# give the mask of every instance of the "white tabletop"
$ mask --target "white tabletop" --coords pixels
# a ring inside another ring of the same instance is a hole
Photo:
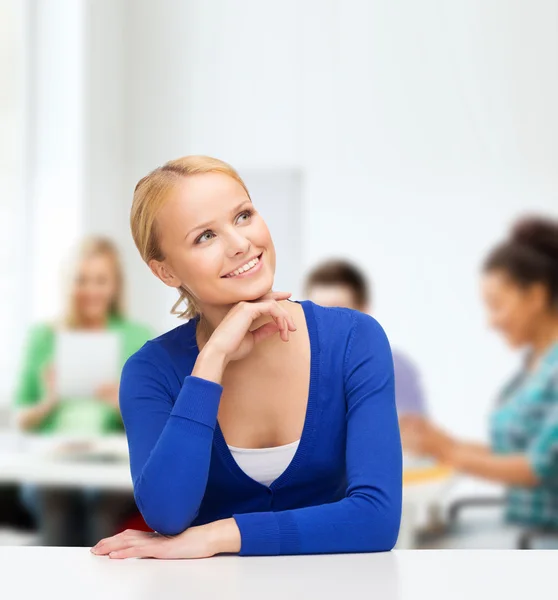
[[[106,490],[119,490],[132,491],[132,484],[129,464],[123,461],[114,463],[92,462],[80,460],[60,460],[23,453],[0,453],[0,483],[8,483],[31,484],[55,487],[76,488],[93,487]]]
[[[79,455],[74,452],[61,453],[57,449],[67,443],[75,442],[80,443],[81,438],[77,438],[58,436],[18,435],[0,445],[0,483],[31,484],[55,487],[77,488],[90,487],[107,490],[121,490],[132,491],[132,486],[126,437],[122,435],[105,436],[97,438],[84,438],[86,444],[91,444],[90,450]],[[403,486],[405,502],[427,504],[443,496],[451,487],[452,477],[437,477]],[[103,454],[108,455],[112,460],[104,461],[95,458]]]
[[[63,459],[24,452],[0,452],[0,483],[25,483],[48,486],[78,488],[89,486],[107,490],[132,490],[132,485],[129,462],[125,460],[118,460],[107,462],[67,458]],[[405,499],[412,502],[429,502],[444,496],[453,482],[448,478],[404,485],[404,492]]]
[[[65,436],[24,436],[18,435],[0,445],[0,483],[32,484],[56,487],[67,487],[74,488],[93,487],[106,490],[132,490],[132,486],[126,438],[123,434],[94,438],[80,438]],[[61,451],[66,444],[86,444],[87,449],[83,450]]]
[[[300,598],[349,600],[360,598],[387,600],[401,600],[427,598],[431,600],[490,598],[525,599],[556,588],[555,572],[558,561],[558,551],[422,551],[412,550],[373,554],[282,557],[248,557],[227,556],[191,561],[182,560],[168,561],[132,559],[121,561],[91,555],[87,548],[0,547],[2,597],[26,598],[55,597],[59,600],[125,598],[137,600],[188,598],[197,600],[223,598],[230,600],[296,600]]]

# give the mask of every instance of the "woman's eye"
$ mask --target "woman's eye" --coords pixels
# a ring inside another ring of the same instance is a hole
[[[250,219],[249,218],[253,215],[252,211],[248,210],[240,214],[237,219],[237,222],[243,222]]]
[[[197,238],[196,243],[207,241],[214,235],[212,231],[206,231]]]

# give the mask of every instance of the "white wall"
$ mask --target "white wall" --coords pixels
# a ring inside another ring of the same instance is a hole
[[[502,236],[513,217],[528,209],[557,214],[558,104],[558,5],[551,0],[514,3],[502,0],[368,2],[364,0],[286,1],[279,5],[253,0],[234,2],[223,0],[159,1],[101,0],[90,4],[98,14],[87,47],[91,53],[89,110],[91,187],[85,211],[91,228],[106,230],[121,238],[130,270],[133,313],[163,328],[172,322],[165,315],[175,296],[156,282],[138,258],[130,241],[127,218],[133,184],[148,170],[170,158],[194,152],[217,155],[244,170],[289,169],[302,173],[301,264],[305,269],[327,255],[340,254],[359,260],[375,282],[377,316],[394,344],[408,351],[422,369],[433,413],[456,432],[481,438],[492,397],[517,360],[486,328],[478,291],[478,268],[487,249]]]
[[[25,238],[26,224],[29,217],[25,172],[26,128],[26,109],[27,73],[26,64],[28,60],[26,26],[26,6],[12,0],[1,0],[0,5],[0,71],[2,75],[2,91],[0,95],[0,225],[2,229],[0,240],[0,341],[0,396],[0,404],[8,402],[24,339],[25,316],[30,307],[28,267],[29,255]]]
[[[552,108],[558,99],[558,5],[547,1],[518,4],[494,2],[344,3],[345,8],[320,20],[321,35],[333,41],[329,53],[307,36],[308,73],[319,73],[319,86],[304,78],[309,88],[303,121],[307,185],[306,203],[308,231],[305,257],[309,264],[330,252],[331,240],[336,240],[338,250],[367,265],[377,289],[377,314],[395,345],[409,351],[422,367],[434,414],[447,425],[465,435],[483,436],[486,416],[495,392],[516,362],[499,340],[487,332],[478,294],[478,267],[488,248],[503,235],[511,219],[527,209],[558,214],[558,175],[555,166],[558,156],[558,115]],[[333,96],[315,119],[313,109],[330,90]],[[324,156],[325,138],[319,136],[328,123],[329,156]]]
[[[31,315],[33,321],[56,316],[61,300],[61,272],[59,262],[55,257],[66,256],[83,232],[83,212],[85,200],[85,163],[86,159],[85,116],[84,30],[86,17],[84,0],[55,0],[49,3],[30,1],[30,59],[31,127],[28,152],[31,214],[29,225],[29,239],[33,249],[31,296],[33,300]]]

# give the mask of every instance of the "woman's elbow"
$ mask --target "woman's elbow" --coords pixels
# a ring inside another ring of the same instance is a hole
[[[198,513],[192,513],[185,511],[183,507],[165,505],[161,503],[145,502],[136,496],[136,503],[145,522],[151,529],[163,535],[171,536],[180,534],[190,527]]]
[[[366,532],[364,541],[365,551],[374,552],[382,552],[392,550],[396,545],[399,534],[401,519],[401,506],[396,506],[384,507],[382,510],[370,505],[366,507],[368,525],[362,529]]]
[[[163,535],[172,536],[182,533],[189,528],[193,519],[190,519],[188,515],[178,514],[172,514],[163,510],[142,510],[140,507],[140,511],[145,522],[152,530]]]
[[[400,517],[388,516],[380,526],[377,525],[370,533],[368,542],[369,546],[369,551],[376,552],[382,552],[391,551],[395,546],[398,538],[400,526]]]

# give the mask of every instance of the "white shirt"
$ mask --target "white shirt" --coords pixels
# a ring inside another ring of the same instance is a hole
[[[268,487],[274,481],[284,472],[291,462],[297,450],[300,440],[298,440],[289,444],[277,447],[254,449],[239,448],[229,445],[228,447],[233,457],[240,468],[252,479]]]

